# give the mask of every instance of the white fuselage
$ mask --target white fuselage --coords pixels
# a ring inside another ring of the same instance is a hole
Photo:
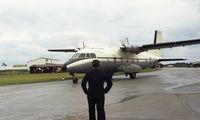
[[[95,59],[96,59],[100,60],[102,69],[107,72],[113,72],[113,73],[117,71],[132,72],[140,72],[142,68],[151,67],[158,63],[156,61],[156,60],[162,58],[160,57],[155,55],[150,52],[143,52],[139,54],[136,54],[125,52],[118,48],[89,48],[85,48],[80,50],[68,61],[71,61],[67,64],[66,65],[67,71],[74,73],[83,73],[87,72],[91,70],[91,62]],[[90,54],[95,54],[95,57],[91,57],[92,55]]]

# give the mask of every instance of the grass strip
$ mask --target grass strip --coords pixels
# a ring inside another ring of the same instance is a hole
[[[26,74],[10,75],[0,75],[0,85],[5,85],[20,84],[33,83],[40,82],[44,82],[57,81],[62,80],[71,79],[71,76],[67,73],[42,73],[40,74]],[[80,78],[85,74],[77,74],[77,77]]]
[[[21,84],[33,83],[42,82],[59,81],[64,80],[71,79],[71,75],[68,74],[70,73],[41,73],[39,74],[0,74],[0,86],[4,85]],[[147,68],[149,69],[144,69],[143,72],[151,72],[159,70],[160,69],[155,69]],[[79,79],[83,78],[84,74],[77,74],[77,76]],[[120,75],[124,74],[123,72],[119,72],[114,75]]]

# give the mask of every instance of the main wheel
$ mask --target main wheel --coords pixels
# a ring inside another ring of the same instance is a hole
[[[131,79],[135,79],[136,77],[136,73],[129,73],[130,80]]]

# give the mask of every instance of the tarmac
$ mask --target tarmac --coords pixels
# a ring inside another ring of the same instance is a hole
[[[114,76],[113,81],[113,87],[110,92],[106,96],[106,103],[105,107],[107,120],[200,120],[200,68],[163,68],[162,70],[146,73],[141,73],[137,74],[137,77],[134,81],[124,76]],[[86,97],[82,91],[80,84],[73,84],[72,81],[58,81],[56,82],[50,82],[29,84],[2,86],[0,88],[0,120],[88,120],[88,109]]]

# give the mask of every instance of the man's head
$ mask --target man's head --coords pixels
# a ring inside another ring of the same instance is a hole
[[[93,60],[92,63],[92,67],[97,68],[100,66],[100,61],[98,60]]]

